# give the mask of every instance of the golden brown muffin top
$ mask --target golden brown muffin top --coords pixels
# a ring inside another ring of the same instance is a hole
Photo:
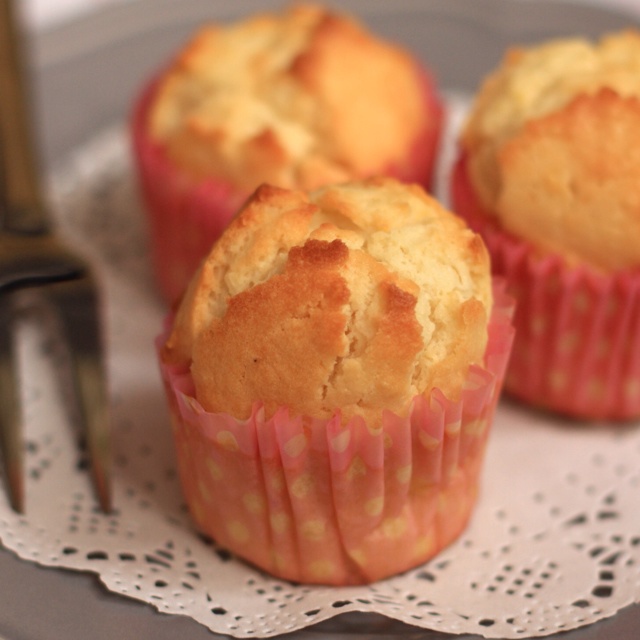
[[[268,415],[284,404],[295,414],[328,417],[339,407],[345,421],[360,414],[372,425],[380,424],[382,408],[405,414],[413,397],[439,387],[448,397],[457,397],[471,363],[482,364],[487,338],[487,325],[492,303],[488,255],[482,240],[418,186],[406,186],[392,179],[376,179],[327,187],[308,194],[269,186],[260,187],[211,250],[186,292],[164,351],[165,360],[190,364],[198,400],[207,410],[247,417],[255,400],[264,402]]]
[[[604,271],[640,266],[640,161],[640,33],[630,30],[608,35],[595,43],[580,39],[556,40],[526,49],[514,49],[507,53],[500,67],[485,80],[474,103],[462,135],[462,145],[467,155],[470,178],[485,208],[496,215],[506,229],[529,240],[542,251],[563,255],[571,263],[584,262]]]
[[[382,173],[393,163],[404,159],[413,143],[426,126],[425,89],[414,59],[399,47],[373,36],[354,20],[314,5],[296,5],[279,14],[261,14],[227,26],[212,25],[202,28],[172,62],[160,82],[149,117],[150,135],[164,146],[171,159],[195,177],[214,176],[250,192],[263,182],[291,188],[312,188],[332,182]]]

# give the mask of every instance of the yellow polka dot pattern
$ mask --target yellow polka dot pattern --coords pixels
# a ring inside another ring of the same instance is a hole
[[[246,493],[242,499],[243,504],[248,511],[253,514],[259,514],[265,511],[266,507],[265,501],[261,494],[253,493]]]
[[[275,534],[282,534],[289,528],[291,524],[291,520],[290,516],[286,513],[282,512],[276,512],[271,515],[270,520],[270,524],[271,528]]]
[[[254,564],[287,579],[313,583],[346,584],[374,581],[425,561],[460,533],[474,505],[467,495],[474,495],[487,433],[488,418],[486,405],[481,416],[450,420],[442,412],[435,412],[436,420],[427,420],[429,433],[422,421],[404,420],[403,428],[385,432],[354,426],[348,439],[343,433],[328,433],[324,450],[314,451],[309,438],[301,432],[280,440],[279,456],[267,460],[245,454],[239,434],[222,429],[208,438],[208,448],[191,443],[188,430],[178,431],[181,455],[181,471],[191,510],[197,525],[220,544]],[[455,458],[464,450],[467,460]]]
[[[313,489],[315,481],[311,474],[306,473],[297,477],[293,482],[291,486],[291,492],[292,496],[298,499],[303,499],[307,497]]]
[[[364,505],[364,511],[367,516],[378,516],[382,513],[384,506],[384,496],[378,496],[368,500]]]
[[[640,416],[640,389],[633,389],[631,382],[640,376],[640,275],[625,274],[599,275],[578,268],[571,270],[550,259],[537,262],[526,253],[518,258],[510,258],[510,247],[501,247],[495,261],[497,272],[507,276],[510,288],[519,295],[515,318],[516,336],[505,387],[512,394],[529,403],[578,418],[620,420]]]
[[[234,435],[228,431],[220,431],[217,435],[216,439],[218,443],[226,450],[230,452],[238,451],[239,448],[238,443]]]
[[[320,519],[308,520],[301,524],[301,535],[314,542],[321,542],[325,538],[327,530],[327,522]]]
[[[239,544],[243,545],[251,540],[251,534],[249,529],[243,522],[237,521],[234,521],[227,523],[227,529],[229,534],[233,540]]]

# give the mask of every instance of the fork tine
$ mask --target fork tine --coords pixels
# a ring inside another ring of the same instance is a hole
[[[0,249],[0,257],[23,257],[23,249],[33,261],[5,260],[12,268],[5,286],[26,286],[70,278],[79,278],[50,284],[42,288],[42,294],[50,296],[62,320],[70,350],[76,388],[95,485],[102,510],[111,511],[109,432],[106,392],[104,378],[98,297],[94,281],[81,263],[54,242],[40,188],[33,134],[29,116],[28,90],[25,73],[28,67],[25,63],[15,0],[0,0],[0,156],[0,228],[5,234],[5,242]],[[1,429],[12,500],[21,511],[22,497],[21,448],[18,419],[18,405],[10,327],[6,303],[0,313],[0,392],[11,392],[11,400],[0,406]],[[46,256],[62,269],[51,270],[51,263],[46,268],[44,262]]]
[[[85,276],[79,279],[47,285],[43,290],[52,300],[63,324],[70,352],[76,396],[79,400],[87,447],[95,487],[102,511],[106,513],[111,511],[112,505],[110,480],[110,466],[111,466],[107,391],[105,382],[99,300],[91,274],[87,272]]]
[[[21,413],[17,381],[17,366],[12,327],[12,306],[9,294],[1,294],[0,299],[0,447],[2,452],[5,472],[5,477],[10,503],[13,509],[20,513],[24,513],[23,456],[23,451],[20,428]]]

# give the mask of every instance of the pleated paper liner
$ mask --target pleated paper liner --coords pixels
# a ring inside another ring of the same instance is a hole
[[[557,255],[540,256],[527,244],[504,231],[482,210],[467,176],[464,157],[460,157],[452,172],[452,198],[454,210],[483,236],[491,254],[493,272],[507,281],[507,290],[518,300],[514,321],[516,333],[512,355],[505,381],[505,391],[529,404],[576,418],[624,421],[640,416],[640,274],[637,270],[603,274],[585,267],[570,267]]]
[[[169,304],[175,303],[186,288],[190,278],[233,216],[250,194],[219,179],[211,178],[197,181],[187,175],[168,158],[160,145],[150,138],[147,128],[148,115],[158,83],[156,78],[144,89],[135,105],[131,127],[133,154],[141,193],[147,214],[155,276],[161,293]],[[404,162],[388,167],[385,173],[406,182],[416,182],[428,189],[432,181],[442,126],[444,110],[433,79],[426,71],[421,69],[425,98],[425,110],[429,115],[427,125],[410,151]],[[367,177],[354,175],[353,179]]]
[[[484,367],[471,366],[459,400],[449,400],[436,389],[428,397],[416,396],[406,417],[383,411],[382,425],[374,428],[358,417],[341,426],[339,411],[329,420],[290,416],[284,407],[268,418],[257,403],[249,420],[237,420],[228,415],[205,412],[194,397],[189,371],[161,364],[172,416],[182,487],[196,525],[222,546],[273,575],[296,582],[341,585],[368,583],[422,564],[456,539],[466,526],[476,500],[486,444],[512,341],[512,301],[497,284]]]

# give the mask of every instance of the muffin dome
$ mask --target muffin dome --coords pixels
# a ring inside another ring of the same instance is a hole
[[[408,186],[387,177],[323,188],[310,193],[267,186],[260,187],[212,249],[188,288],[163,351],[166,361],[190,363],[197,397],[206,411],[229,413],[238,419],[249,416],[254,401],[262,401],[268,414],[285,405],[292,413],[327,418],[340,408],[343,422],[356,415],[364,417],[371,426],[380,423],[383,408],[405,415],[414,396],[439,388],[447,397],[457,398],[470,364],[482,364],[487,342],[487,325],[492,303],[488,255],[480,238],[417,186]]]
[[[213,176],[250,192],[263,182],[306,189],[341,180],[381,173],[395,163],[409,163],[408,151],[427,127],[437,128],[425,106],[425,83],[414,59],[405,51],[370,34],[358,22],[313,5],[295,5],[281,14],[261,14],[224,27],[212,26],[203,27],[162,75],[149,117],[150,136],[165,148],[172,161],[197,179]]]
[[[640,247],[636,240],[640,233],[640,35],[634,30],[608,35],[595,44],[580,39],[558,40],[527,49],[514,49],[505,58],[501,67],[487,78],[476,99],[462,136],[462,142],[469,178],[485,210],[496,218],[504,229],[530,242],[541,252],[562,255],[570,264],[583,263],[605,272],[640,266]]]

